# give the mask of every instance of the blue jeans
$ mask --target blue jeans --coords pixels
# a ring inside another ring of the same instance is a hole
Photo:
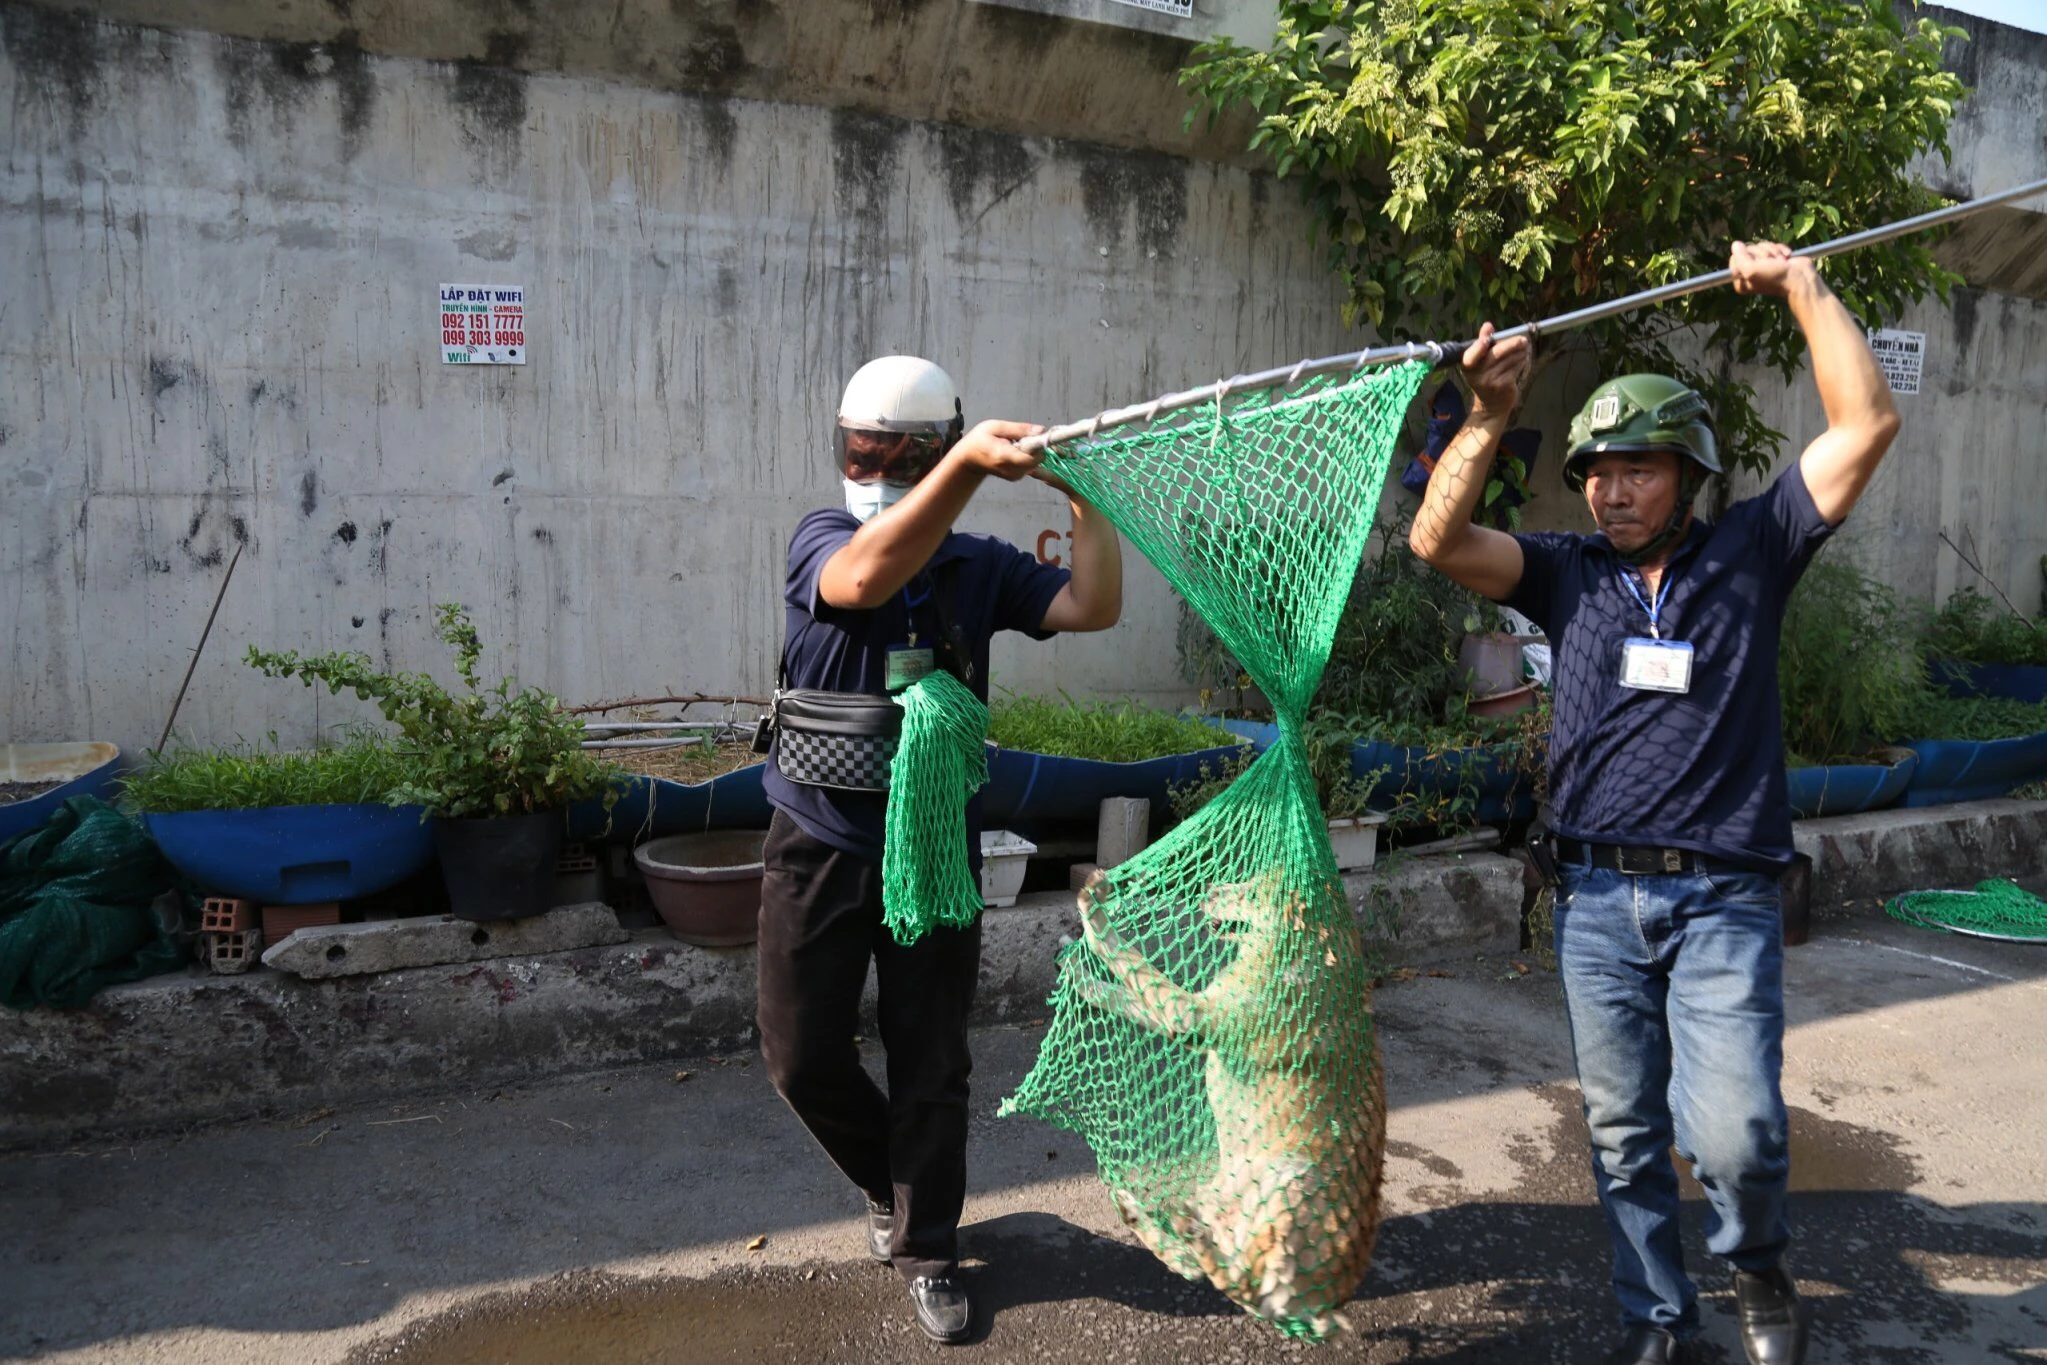
[[[1787,1245],[1788,1120],[1780,1089],[1784,1024],[1780,901],[1775,878],[1717,863],[1708,871],[1677,875],[1631,875],[1581,864],[1562,867],[1555,914],[1556,948],[1591,1141],[1595,1181],[1615,1251],[1614,1284],[1624,1325],[1650,1324],[1687,1335],[1699,1322],[1695,1288],[1685,1273],[1679,1235],[1679,1186],[1670,1153],[1674,1143],[1707,1194],[1707,1246],[1742,1270],[1762,1270],[1776,1263]]]

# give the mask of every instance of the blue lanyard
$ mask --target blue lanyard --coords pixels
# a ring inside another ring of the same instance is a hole
[[[922,591],[913,599],[910,594],[910,585],[906,584],[902,592],[905,614],[908,647],[915,647],[917,635],[914,614],[914,608],[922,605],[930,600],[932,589],[929,577],[924,577]]]
[[[1624,569],[1618,571],[1623,584],[1648,616],[1652,639],[1660,640],[1659,624],[1660,610],[1667,597],[1671,581],[1667,566],[1653,604],[1643,596],[1633,577]]]

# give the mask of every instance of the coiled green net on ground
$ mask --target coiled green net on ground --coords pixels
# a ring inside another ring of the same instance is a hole
[[[1428,368],[1420,363],[1192,408],[1172,420],[1057,446],[1044,464],[1110,517],[1210,626],[1274,705],[1280,737],[1219,797],[1136,858],[1098,875],[1079,896],[1083,936],[1062,952],[1052,1022],[1036,1064],[1002,1112],[1032,1114],[1084,1136],[1123,1218],[1172,1270],[1215,1287],[1290,1336],[1321,1338],[1331,1332],[1366,1271],[1377,1226],[1385,1108],[1362,943],[1330,850],[1300,729],[1369,536],[1398,425]]]
[[[985,745],[989,708],[951,674],[937,671],[908,688],[896,699],[904,712],[898,750],[892,759],[884,825],[883,890],[884,923],[899,944],[912,944],[937,924],[960,929],[971,924],[982,909],[982,896],[968,859],[965,811],[968,800],[988,779]]]
[[[1907,923],[1965,935],[2014,941],[2047,943],[2047,903],[2007,879],[1981,880],[1973,890],[1934,890],[1903,893],[1886,905],[1887,913]]]

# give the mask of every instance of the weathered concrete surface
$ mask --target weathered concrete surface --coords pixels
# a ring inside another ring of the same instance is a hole
[[[951,1357],[913,1333],[897,1277],[863,1261],[856,1202],[743,1053],[521,1086],[473,1086],[440,1097],[300,1114],[289,1121],[0,1159],[0,1222],[11,1240],[0,1266],[0,1357],[72,1365],[417,1365],[828,1360],[849,1365]],[[1567,1032],[1552,976],[1463,972],[1383,987],[1374,998],[1390,1089],[1387,1217],[1349,1339],[1324,1349],[1287,1344],[1212,1294],[1173,1278],[1123,1230],[1071,1134],[993,1113],[1035,1058],[1037,1029],[979,1032],[965,1253],[982,1320],[961,1358],[997,1361],[1438,1361],[1480,1365],[1579,1365],[1597,1358],[1612,1331],[1604,1227],[1593,1202]],[[1818,1315],[1813,1365],[1999,1365],[2038,1359],[2047,1331],[2047,1130],[2037,1120],[2047,1080],[2047,955],[2016,946],[1932,938],[1865,907],[1822,914],[1811,943],[1788,958],[1787,1098],[1792,1109],[1794,1260]],[[1709,1365],[1740,1362],[1725,1276],[1703,1252],[1697,1191],[1688,1191],[1686,1246],[1701,1283]]]
[[[477,965],[416,967],[311,980],[274,973],[225,978],[192,971],[108,989],[81,1011],[0,1015],[0,1147],[68,1140],[85,1133],[158,1129],[418,1091],[434,1085],[484,1085],[673,1056],[752,1040],[757,965],[753,949],[704,949],[683,945],[657,929],[637,932],[623,946],[479,959]],[[1400,938],[1376,937],[1376,945],[1391,964],[1430,963],[1512,951],[1519,937],[1520,865],[1505,857],[1483,854],[1407,860],[1347,880],[1364,925],[1399,925]],[[1040,1017],[1054,986],[1056,951],[1078,928],[1070,893],[1043,893],[985,913],[976,1018],[984,1023]],[[394,934],[392,925],[346,925],[301,933],[280,947],[325,969],[330,948],[345,944],[351,960],[372,945],[428,940],[435,951],[460,951],[479,929],[497,936],[505,927],[423,919]],[[605,937],[627,938],[608,908],[594,907],[611,926]]]
[[[1814,900],[1835,901],[1866,897],[1887,898],[1909,890],[1971,887],[1981,880],[2000,877],[2028,881],[2047,874],[2047,801],[1996,800],[1916,809],[1896,809],[1796,823],[1794,847],[1814,860]]]
[[[384,1097],[437,1087],[507,1084],[566,1070],[622,1065],[750,1042],[754,1029],[756,958],[753,948],[707,949],[686,945],[656,929],[639,931],[620,945],[315,981],[273,972],[226,978],[190,970],[104,991],[82,1011],[8,1011],[0,1020],[0,1147],[65,1140],[86,1132],[156,1129]],[[1024,897],[1017,907],[988,912],[976,1019],[986,1023],[1042,1016],[1060,936],[1072,927],[1071,896]]]
[[[961,385],[969,415],[1061,420],[1239,369],[1249,358],[1329,353],[1356,343],[1296,196],[1243,169],[1166,155],[813,105],[682,94],[613,80],[107,24],[48,28],[46,8],[0,0],[0,104],[11,120],[1,165],[0,518],[0,736],[153,743],[233,549],[247,547],[178,720],[197,744],[275,733],[290,746],[372,713],[356,700],[262,679],[239,661],[246,647],[365,650],[383,665],[447,667],[430,629],[434,602],[469,602],[486,645],[485,675],[507,670],[577,701],[668,692],[763,693],[781,640],[785,541],[803,512],[841,500],[826,440],[846,376],[871,355],[899,349],[937,356]],[[1123,625],[1046,644],[999,637],[991,671],[1000,686],[1178,700],[1175,597],[1133,553]],[[907,26],[994,25],[1006,34],[1049,20],[981,4],[905,6],[880,25],[848,6],[682,7],[683,21],[789,27],[820,53],[858,52]],[[530,362],[492,369],[441,364],[435,307],[442,282],[525,286]],[[961,522],[1053,559],[1067,555],[1064,502],[1030,482],[985,488]],[[468,2],[409,6],[342,5],[363,28],[449,22],[467,39],[494,21]],[[598,24],[669,15],[668,6],[485,6],[506,25]],[[1065,49],[1003,39],[1001,98],[1034,99]],[[220,8],[256,23],[347,20],[329,3],[148,8],[163,21]],[[1093,87],[1113,107],[1150,67],[1113,58],[1122,30],[1090,29],[1113,70]],[[972,47],[916,68],[960,79]],[[636,50],[659,62],[689,48],[650,39]],[[421,50],[459,57],[471,49],[433,38]]]
[[[510,920],[476,922],[445,916],[373,921],[302,929],[265,951],[262,964],[310,980],[559,952],[622,943],[630,937],[609,905],[594,903],[558,906],[545,914]]]
[[[958,0],[937,4],[883,0],[803,0],[799,3],[748,3],[744,0],[618,0],[610,5],[482,3],[466,0],[44,0],[36,5],[13,4],[11,21],[50,46],[85,47],[80,32],[94,16],[130,24],[196,30],[279,43],[305,60],[323,52],[342,64],[370,54],[451,62],[487,83],[498,70],[515,82],[532,73],[562,74],[706,96],[828,106],[1033,135],[1066,137],[1222,159],[1244,159],[1249,120],[1183,124],[1191,102],[1176,82],[1194,42],[1220,31],[1262,43],[1273,31],[1273,7],[1257,0],[1202,0],[1191,22],[1129,11],[1139,23],[1117,26]]]
[[[1418,858],[1396,858],[1367,872],[1345,876],[1345,885],[1368,935],[1390,963],[1423,964],[1487,954],[1511,953],[1519,946],[1524,895],[1522,864],[1511,856],[1489,853],[1464,853]]]

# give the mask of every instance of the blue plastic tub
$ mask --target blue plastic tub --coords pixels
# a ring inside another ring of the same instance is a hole
[[[577,802],[568,809],[566,838],[573,841],[615,840],[625,842],[717,829],[766,829],[772,813],[762,785],[762,764],[753,764],[702,783],[689,784],[637,775],[627,784],[608,816],[600,800]]]
[[[1792,768],[1787,771],[1787,790],[1794,818],[1803,819],[1843,815],[1888,808],[1902,800],[1919,765],[1919,755],[1908,749],[1892,764],[1832,765]]]
[[[1401,795],[1450,796],[1458,793],[1466,764],[1475,765],[1478,821],[1491,822],[1531,818],[1536,810],[1533,794],[1499,750],[1488,746],[1435,752],[1420,746],[1401,746],[1374,740],[1357,740],[1352,747],[1351,772],[1357,778],[1384,768],[1368,805],[1375,810],[1388,810]],[[1261,753],[1278,737],[1275,723],[1227,720],[1220,722],[1230,732],[1250,739]]]
[[[382,890],[425,868],[433,854],[431,825],[421,819],[421,807],[374,804],[334,804],[144,815],[144,824],[167,859],[210,894],[237,897],[274,905],[306,904],[354,899]]]
[[[1929,675],[1953,695],[1961,697],[1993,697],[2035,703],[2047,700],[2047,667],[1937,659],[1928,661]]]
[[[1901,802],[1907,808],[2002,797],[2016,787],[2047,777],[2047,732],[2028,736],[1990,741],[1914,740],[1903,746],[1918,754],[1918,764]]]
[[[1150,802],[1154,830],[1165,817],[1169,804],[1169,787],[1199,781],[1205,768],[1212,774],[1243,751],[1242,746],[1230,745],[1137,762],[1117,763],[1051,756],[991,746],[988,753],[990,780],[982,795],[982,820],[985,828],[1005,828],[1028,834],[1035,828],[1055,823],[1096,820],[1102,800],[1111,797],[1142,798]]]
[[[120,751],[115,744],[103,742],[72,742],[64,743],[0,743],[0,781],[21,782],[57,781],[61,785],[26,800],[0,805],[0,844],[40,827],[64,801],[77,796],[93,796],[107,801],[120,768]]]

